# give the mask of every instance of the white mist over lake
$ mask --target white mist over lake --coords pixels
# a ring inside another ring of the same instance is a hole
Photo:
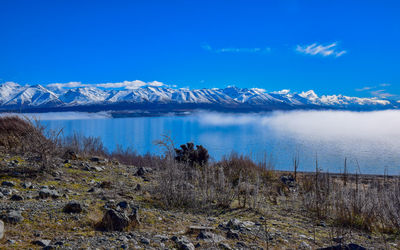
[[[297,136],[306,139],[328,140],[327,141],[344,139],[381,140],[387,140],[400,139],[400,111],[389,110],[387,111],[365,112],[335,111],[302,111],[280,112],[273,112],[269,114],[243,114],[239,115],[231,114],[209,113],[203,113],[198,115],[199,122],[202,124],[217,126],[247,126],[247,125],[263,127],[267,127],[279,133],[287,134],[291,136]]]
[[[51,129],[62,129],[66,135],[76,132],[89,136],[98,136],[102,138],[106,147],[113,150],[117,144],[127,147],[132,147],[140,153],[159,153],[160,149],[154,144],[154,140],[159,140],[162,135],[169,134],[175,141],[176,145],[191,141],[206,147],[213,158],[217,160],[233,151],[251,156],[255,159],[259,159],[267,155],[274,164],[276,169],[288,170],[292,169],[292,159],[295,154],[300,154],[300,171],[313,171],[315,167],[315,161],[318,157],[319,166],[326,171],[335,172],[342,172],[344,159],[348,158],[348,166],[353,173],[359,166],[362,173],[383,174],[386,167],[390,174],[400,174],[400,111],[391,111],[361,112],[335,111],[303,111],[275,112],[260,114],[236,114],[200,112],[187,116],[143,117],[113,119],[108,113],[77,113],[73,112],[61,113],[32,114]]]

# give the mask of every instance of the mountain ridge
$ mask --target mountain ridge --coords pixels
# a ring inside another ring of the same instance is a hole
[[[232,86],[224,88],[214,88],[192,89],[148,86],[144,86],[136,89],[106,89],[95,87],[81,87],[53,90],[40,85],[30,85],[22,86],[11,81],[0,85],[0,111],[12,111],[17,110],[30,112],[30,111],[50,109],[54,111],[61,110],[90,110],[90,106],[96,110],[133,109],[151,109],[163,107],[164,109],[173,111],[177,108],[188,109],[224,109],[254,111],[260,111],[302,109],[330,109],[353,110],[367,110],[400,109],[400,103],[393,100],[373,97],[369,98],[352,97],[341,95],[325,95],[319,96],[312,90],[299,93],[293,93],[288,90],[270,92],[257,88],[240,88]]]

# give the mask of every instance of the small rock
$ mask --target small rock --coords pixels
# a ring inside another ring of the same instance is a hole
[[[64,153],[63,157],[64,159],[69,160],[77,160],[78,158],[77,154],[72,150],[68,150]]]
[[[12,195],[12,190],[10,189],[4,188],[0,188],[0,194],[1,192],[4,196],[8,196]]]
[[[193,244],[184,236],[180,237],[174,236],[170,239],[173,241],[177,244],[179,250],[194,250],[195,248]]]
[[[356,244],[351,243],[347,245],[339,245],[322,248],[317,249],[319,250],[344,250],[342,249],[349,250],[367,250],[367,249],[361,246]]]
[[[129,205],[127,201],[122,201],[118,203],[117,206],[118,207],[123,208],[121,209],[126,209],[130,206]]]
[[[236,243],[236,246],[240,248],[246,248],[246,244],[243,242],[240,241]]]
[[[58,242],[54,243],[54,245],[59,246],[65,245],[64,244],[64,242],[60,241],[56,241]]]
[[[13,195],[12,195],[10,199],[14,201],[21,201],[25,199],[20,195],[16,194],[15,194]]]
[[[148,245],[150,244],[150,240],[146,238],[142,237],[144,238],[141,238],[140,242],[143,244]]]
[[[155,235],[154,238],[158,239],[162,242],[168,241],[169,237],[168,239],[168,236],[164,235]]]
[[[286,176],[281,176],[280,179],[283,183],[289,187],[295,187],[296,185],[296,181],[292,175],[288,175]]]
[[[200,239],[209,242],[217,242],[215,243],[225,240],[222,236],[209,232],[202,231],[202,233],[201,231],[197,237],[198,241]]]
[[[93,193],[98,193],[99,191],[97,188],[93,187],[91,188],[86,192]]]
[[[7,243],[12,245],[16,243],[16,241],[11,239],[9,239],[8,238]]]
[[[4,236],[4,230],[5,232],[4,227],[4,222],[0,220],[0,241]]]
[[[148,172],[144,169],[146,168],[140,167],[139,168],[135,174],[135,176],[143,176]]]
[[[228,244],[224,243],[219,243],[218,247],[219,245],[219,248],[226,250],[231,250],[231,248]]]
[[[39,192],[39,198],[44,199],[51,197],[51,198],[56,199],[60,197],[59,193],[55,190],[51,190],[47,188],[42,188]]]
[[[42,240],[36,240],[32,242],[32,244],[44,247],[46,247],[50,245],[51,240],[46,240],[40,239]]]
[[[342,244],[344,238],[341,236],[337,237],[334,237],[332,240],[337,243]]]
[[[310,245],[307,243],[303,241],[302,241],[299,246],[299,249],[312,249]]]
[[[241,224],[242,222],[239,220],[235,218],[231,219],[227,224],[227,227],[235,230],[240,230]]]
[[[104,189],[108,189],[112,187],[112,183],[109,181],[103,181],[100,185],[99,184],[100,188]]]
[[[229,230],[227,233],[226,237],[230,239],[234,239],[238,240],[239,238],[239,236],[238,231],[234,230]]]
[[[1,185],[3,186],[10,187],[14,187],[15,186],[15,182],[11,181],[3,181]]]
[[[95,162],[100,162],[103,160],[99,157],[95,157],[97,156],[90,158],[90,161]]]
[[[31,188],[32,187],[32,183],[30,182],[25,182],[20,185],[25,189]]]
[[[64,206],[63,211],[63,212],[68,213],[80,213],[82,212],[82,208],[81,204],[75,201],[71,201],[73,202],[70,202]]]

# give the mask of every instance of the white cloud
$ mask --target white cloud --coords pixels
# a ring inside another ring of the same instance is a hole
[[[47,87],[60,89],[67,88],[88,87],[93,86],[91,87],[110,88],[119,88],[132,89],[136,89],[145,86],[153,86],[157,87],[166,86],[161,82],[158,81],[146,82],[138,80],[133,80],[135,81],[127,81],[111,83],[88,84],[83,84],[80,82],[57,83],[52,83],[47,85]]]
[[[132,89],[136,89],[145,86],[151,86],[160,87],[165,86],[164,83],[158,81],[146,82],[138,80],[133,80],[135,81],[127,81],[112,83],[105,83],[95,84],[96,87],[109,88],[119,88]]]
[[[383,83],[378,86],[384,87],[388,87],[392,85],[388,83]]]
[[[345,50],[338,50],[337,47],[337,43],[335,42],[324,46],[320,44],[314,43],[310,45],[300,46],[302,45],[297,45],[296,50],[298,52],[309,55],[320,55],[326,57],[326,56],[330,56],[339,57],[343,55],[348,52]]]
[[[217,53],[261,53],[266,53],[270,52],[271,49],[269,47],[261,48],[258,47],[254,48],[237,48],[233,47],[223,48],[215,49],[217,48],[212,48],[210,45],[206,44],[201,47],[205,50]]]
[[[284,95],[289,93],[290,91],[290,89],[283,89],[283,90],[271,92],[274,94],[279,94]]]
[[[60,89],[64,88],[68,88],[83,87],[88,85],[83,84],[80,82],[70,82],[66,83],[53,83],[46,85],[51,88],[56,88]]]

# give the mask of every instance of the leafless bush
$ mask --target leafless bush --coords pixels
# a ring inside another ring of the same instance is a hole
[[[121,163],[129,165],[132,165],[140,167],[156,168],[160,167],[165,158],[159,155],[153,155],[148,153],[143,155],[137,153],[136,151],[129,147],[125,149],[124,149],[119,145],[118,144],[116,148],[110,155],[111,158],[116,160]]]
[[[102,138],[89,136],[89,137],[84,136],[81,134],[75,133],[71,135],[63,137],[61,141],[61,146],[66,149],[69,149],[84,156],[91,156],[95,155],[100,156],[107,156],[108,154],[107,150],[104,146],[101,139]]]
[[[265,163],[256,164],[247,157],[234,154],[220,161],[201,165],[194,165],[187,161],[177,161],[175,156],[170,158],[165,156],[163,165],[160,169],[158,179],[158,186],[154,189],[154,193],[163,204],[168,207],[203,208],[213,206],[227,208],[231,206],[234,201],[238,201],[240,207],[247,207],[256,208],[260,200],[261,190],[265,183],[262,183],[262,178],[266,179],[267,173],[267,169]],[[169,148],[167,142],[163,142],[162,146]]]

